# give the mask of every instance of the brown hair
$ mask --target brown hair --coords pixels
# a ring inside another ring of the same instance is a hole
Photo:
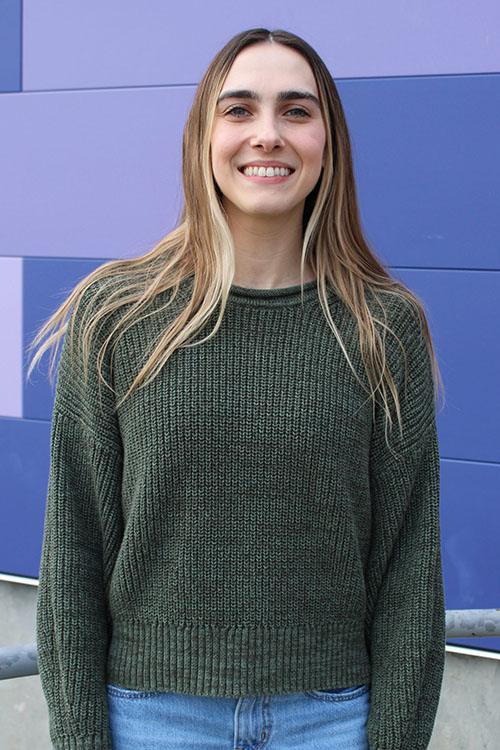
[[[78,307],[85,292],[96,280],[109,280],[109,290],[95,311],[88,313],[79,333],[84,366],[88,364],[89,348],[95,331],[106,316],[127,305],[97,354],[99,373],[107,347],[126,331],[141,316],[147,315],[147,307],[155,296],[168,289],[173,290],[167,305],[173,302],[181,281],[193,275],[192,295],[180,313],[165,329],[122,401],[136,388],[152,380],[178,347],[194,345],[191,340],[207,323],[219,305],[218,317],[209,335],[195,342],[198,346],[215,334],[220,325],[234,274],[234,248],[232,238],[214,181],[211,166],[210,141],[217,100],[228,72],[237,55],[248,46],[260,43],[278,43],[296,50],[308,61],[316,80],[327,137],[324,168],[319,182],[306,200],[303,223],[304,231],[301,270],[302,284],[306,258],[316,276],[320,301],[327,320],[356,376],[346,348],[332,318],[327,301],[327,283],[331,286],[357,320],[361,354],[373,406],[378,399],[386,411],[388,428],[394,413],[401,428],[399,397],[386,357],[385,338],[395,334],[389,329],[383,298],[387,293],[397,295],[412,307],[421,326],[433,366],[435,382],[440,379],[429,330],[421,304],[403,284],[393,279],[368,245],[361,228],[349,133],[342,105],[333,78],[317,53],[300,37],[283,30],[251,29],[233,37],[212,60],[198,88],[184,128],[182,162],[185,203],[179,226],[149,252],[137,258],[107,262],[83,280],[40,330],[33,343],[38,349],[30,365],[30,372],[46,350],[52,348],[51,370],[54,366],[58,345],[67,328],[70,310]]]

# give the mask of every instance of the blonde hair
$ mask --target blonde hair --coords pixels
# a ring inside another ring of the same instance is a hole
[[[328,283],[357,319],[361,355],[367,380],[369,397],[383,405],[390,429],[394,413],[401,428],[399,395],[386,358],[386,335],[395,335],[389,328],[381,292],[399,295],[414,309],[427,345],[433,367],[435,383],[440,379],[428,325],[420,302],[402,283],[393,279],[369,247],[361,229],[349,134],[343,109],[334,81],[322,60],[304,40],[289,32],[253,29],[239,34],[229,41],[211,62],[198,88],[184,128],[182,162],[185,203],[179,226],[149,252],[137,258],[107,262],[80,282],[65,301],[39,331],[31,347],[38,347],[30,365],[28,376],[46,351],[52,349],[50,372],[54,370],[58,346],[67,329],[71,309],[76,310],[90,286],[98,280],[104,280],[105,293],[99,303],[85,310],[79,340],[83,365],[87,368],[91,342],[104,319],[126,305],[97,353],[97,367],[103,383],[102,364],[108,346],[116,347],[117,341],[138,318],[147,316],[148,306],[157,295],[169,289],[173,292],[165,306],[173,303],[181,282],[189,276],[193,277],[192,295],[186,305],[165,330],[119,404],[135,389],[151,382],[178,347],[199,345],[215,334],[221,323],[234,274],[234,245],[211,168],[210,140],[217,100],[232,63],[243,49],[257,43],[278,43],[296,50],[308,61],[316,79],[327,136],[325,165],[319,183],[306,200],[303,223],[304,231],[301,265],[301,282],[303,286],[306,259],[316,276],[320,302],[329,325],[357,378],[361,382],[331,315],[327,299]],[[209,334],[193,343],[193,339],[207,324],[218,307],[217,319]],[[374,301],[380,315],[376,315],[372,309]]]

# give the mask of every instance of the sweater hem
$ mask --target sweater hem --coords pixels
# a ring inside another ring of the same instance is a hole
[[[52,738],[52,745],[55,750],[111,750],[112,747],[109,733],[107,730],[95,735],[83,737],[71,736],[56,737]]]
[[[363,631],[357,623],[348,621],[314,625],[284,626],[228,626],[135,621],[115,621],[108,657],[107,678],[110,684],[130,689],[162,691],[218,697],[242,697],[302,692],[307,690],[343,687],[370,682],[370,664]]]

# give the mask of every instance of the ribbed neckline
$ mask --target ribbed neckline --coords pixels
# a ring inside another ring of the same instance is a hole
[[[317,279],[304,283],[303,290],[303,298],[301,292],[302,288],[300,284],[288,287],[265,289],[259,289],[243,287],[236,285],[231,285],[229,296],[229,300],[239,303],[255,306],[282,306],[299,304],[313,299],[317,297]]]

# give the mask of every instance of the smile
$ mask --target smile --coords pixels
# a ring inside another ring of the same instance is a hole
[[[269,177],[282,177],[287,176],[291,174],[293,170],[288,168],[282,167],[274,167],[252,166],[241,168],[241,170],[244,174],[248,176]]]

